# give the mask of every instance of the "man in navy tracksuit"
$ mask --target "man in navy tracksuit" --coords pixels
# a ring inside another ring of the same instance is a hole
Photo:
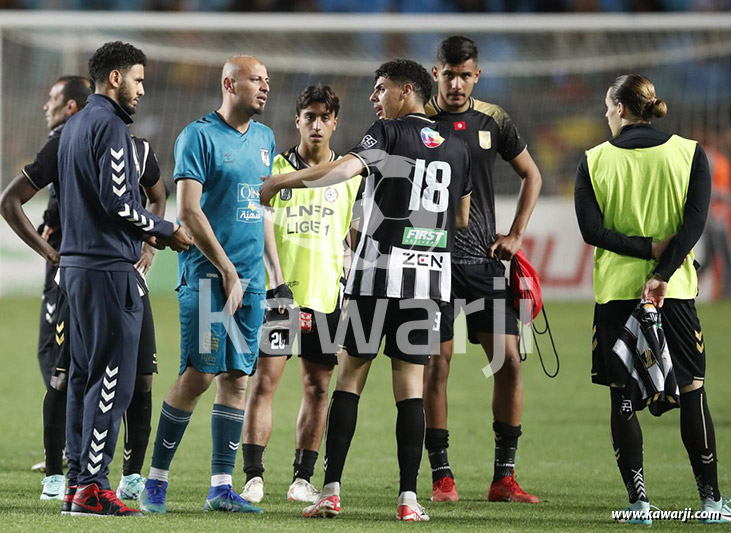
[[[67,403],[67,454],[69,461],[67,494],[62,512],[77,515],[139,515],[139,511],[130,509],[118,500],[108,481],[108,466],[113,456],[121,419],[133,394],[143,309],[133,267],[140,257],[141,239],[179,251],[188,248],[192,241],[180,227],[146,211],[141,202],[132,141],[128,128],[138,100],[143,94],[145,55],[133,46],[118,41],[105,44],[89,60],[90,75],[97,88],[84,109],[69,119],[62,133],[58,152],[61,220],[64,231],[61,245],[60,283],[67,296],[70,311],[71,359]]]

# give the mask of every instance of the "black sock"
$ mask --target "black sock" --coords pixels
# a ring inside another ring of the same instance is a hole
[[[635,412],[627,413],[622,411],[622,394],[620,389],[610,388],[611,398],[611,432],[615,456],[624,483],[627,490],[630,504],[639,500],[649,502],[645,489],[643,466],[643,443],[641,427]]]
[[[333,394],[328,413],[326,436],[325,459],[324,463],[325,471],[324,484],[335,482],[340,482],[349,447],[356,427],[359,396],[349,392],[336,390]]]
[[[151,414],[152,394],[150,388],[142,387],[147,390],[135,390],[128,408],[123,418],[125,429],[123,475],[140,474],[142,469],[151,432]]]
[[[718,486],[717,469],[717,458],[714,427],[707,404],[705,389],[702,387],[693,391],[682,394],[680,400],[681,411],[680,415],[681,435],[689,457],[701,499],[710,499],[717,501],[722,497]]]
[[[49,386],[43,401],[43,436],[45,452],[46,476],[63,474],[63,452],[65,445],[66,407],[66,391],[61,392]]]
[[[447,452],[448,447],[449,433],[447,429],[430,428],[426,428],[425,446],[428,452],[432,475],[432,481],[434,482],[444,477],[454,477],[449,464]]]
[[[244,462],[244,471],[246,475],[246,482],[255,477],[262,477],[265,470],[263,463],[263,456],[266,448],[267,447],[253,444],[242,444],[242,450]]]
[[[426,421],[425,420],[423,398],[412,398],[396,402],[397,412],[398,410],[396,425],[397,450],[400,473],[400,492],[409,491],[416,493],[418,472],[420,465],[424,446]]]
[[[495,452],[493,481],[497,481],[507,476],[513,475],[515,464],[515,459],[518,443],[518,439],[522,433],[521,426],[513,426],[497,421],[493,421],[493,430],[495,434]]]
[[[314,467],[319,453],[316,451],[304,449],[296,449],[293,464],[293,481],[297,478],[303,479],[309,482],[314,472]]]

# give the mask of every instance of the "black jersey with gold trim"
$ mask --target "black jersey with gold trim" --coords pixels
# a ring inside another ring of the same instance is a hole
[[[467,143],[472,157],[472,166],[471,170],[474,192],[471,198],[470,217],[468,227],[464,230],[457,233],[453,255],[455,263],[466,264],[476,264],[489,262],[489,248],[496,238],[494,187],[493,181],[495,161],[498,153],[504,161],[510,161],[519,155],[526,147],[509,115],[497,105],[470,98],[469,108],[462,113],[450,113],[440,108],[435,95],[426,106],[426,113]]]
[[[398,119],[377,121],[372,125],[358,145],[349,152],[360,158],[367,168],[363,198],[361,225],[362,236],[357,247],[348,278],[347,294],[395,298],[414,298],[448,301],[451,288],[451,252],[454,245],[457,211],[461,198],[471,193],[470,156],[468,146],[445,127],[422,114],[411,114]]]

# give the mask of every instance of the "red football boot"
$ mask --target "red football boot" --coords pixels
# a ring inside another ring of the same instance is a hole
[[[445,476],[433,482],[433,488],[431,500],[435,502],[456,502],[460,499],[456,489],[455,483],[453,478],[449,476]]]
[[[537,497],[527,493],[523,490],[515,479],[513,471],[511,474],[491,483],[488,495],[488,501],[512,502],[529,503],[537,504],[539,501]]]

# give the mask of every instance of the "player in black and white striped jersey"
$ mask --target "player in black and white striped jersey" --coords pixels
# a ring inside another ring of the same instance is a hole
[[[396,431],[401,484],[396,518],[407,521],[428,520],[428,516],[416,500],[416,481],[422,453],[425,425],[422,395],[424,366],[429,358],[430,346],[438,340],[439,318],[438,303],[449,301],[451,286],[451,253],[456,229],[467,225],[471,188],[469,151],[466,144],[424,114],[424,105],[431,92],[431,79],[423,67],[410,60],[395,60],[383,64],[376,72],[376,81],[371,100],[380,120],[374,123],[358,145],[340,160],[296,172],[269,177],[259,190],[264,204],[284,187],[324,186],[345,180],[356,174],[366,175],[361,222],[362,234],[351,266],[346,289],[344,354],[339,360],[338,382],[330,406],[327,431],[325,483],[319,501],[302,511],[305,517],[334,516],[340,512],[340,481],[345,460],[355,427],[358,402],[372,361],[378,352],[382,338],[386,338],[384,353],[392,360],[394,394],[398,411]]]

